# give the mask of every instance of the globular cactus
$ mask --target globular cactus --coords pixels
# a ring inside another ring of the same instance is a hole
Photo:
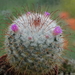
[[[8,35],[5,36],[5,43],[6,49],[8,56],[7,58],[9,62],[12,65],[10,66],[14,66],[15,70],[20,71],[21,73],[25,72],[30,75],[40,75],[48,73],[51,69],[53,69],[56,64],[59,66],[61,65],[60,60],[59,56],[60,57],[61,56],[64,49],[63,50],[64,42],[63,44],[64,40],[62,37],[63,36],[62,34],[62,30],[60,26],[58,26],[56,22],[50,19],[50,13],[46,12],[44,14],[36,13],[27,12],[27,13],[21,16],[17,19],[15,19],[11,25],[9,27],[7,33]]]

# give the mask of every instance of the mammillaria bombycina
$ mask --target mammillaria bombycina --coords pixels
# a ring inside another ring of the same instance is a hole
[[[49,71],[55,67],[55,65],[58,65],[58,68],[61,64],[60,61],[61,61],[59,57],[62,55],[64,48],[63,50],[64,43],[64,39],[62,37],[63,30],[62,29],[56,22],[50,19],[50,13],[46,12],[44,14],[29,12],[27,12],[27,13],[19,17],[18,19],[12,21],[14,22],[9,26],[7,33],[8,35],[5,36],[5,44],[8,57],[7,58],[9,62],[12,65],[10,66],[14,66],[15,70],[20,71],[21,73],[25,72],[30,75],[40,75],[48,73]]]

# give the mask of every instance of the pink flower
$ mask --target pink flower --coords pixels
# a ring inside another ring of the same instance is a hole
[[[53,34],[56,35],[58,35],[62,33],[62,30],[60,26],[56,26],[54,30],[53,29]]]
[[[44,14],[45,16],[49,16],[51,14],[49,12],[45,12]]]
[[[14,23],[11,27],[12,31],[17,32],[18,30],[18,26],[15,24]]]
[[[48,40],[49,36],[48,35],[45,36]]]
[[[28,37],[29,40],[33,39],[31,38],[33,37]]]
[[[30,12],[25,13],[28,15],[29,15],[32,13]]]

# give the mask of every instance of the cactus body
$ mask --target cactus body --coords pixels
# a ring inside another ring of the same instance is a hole
[[[16,71],[17,70],[21,70],[19,71],[23,72],[25,71],[31,75],[33,74],[38,75],[44,74],[50,71],[54,66],[60,62],[58,58],[62,54],[63,50],[63,42],[64,40],[61,35],[62,35],[62,31],[60,32],[58,31],[62,29],[57,25],[55,21],[53,21],[49,18],[49,14],[47,15],[45,11],[45,14],[33,13],[28,13],[21,16],[17,19],[13,21],[13,22],[8,29],[7,35],[4,37],[6,38],[5,41],[6,50],[7,52],[9,61],[12,66],[15,66]]]

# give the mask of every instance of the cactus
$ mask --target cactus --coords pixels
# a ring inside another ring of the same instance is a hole
[[[5,45],[6,49],[5,49],[7,53],[8,56],[7,59],[11,65],[12,66],[18,71],[22,73],[25,72],[30,75],[40,75],[48,73],[51,69],[53,69],[56,64],[59,66],[61,65],[59,57],[61,56],[64,49],[63,50],[64,42],[63,44],[64,40],[62,37],[62,30],[60,26],[58,26],[56,22],[50,19],[50,13],[46,12],[42,14],[38,13],[27,12],[27,13],[21,16],[17,19],[13,20],[13,22],[8,28],[7,34],[9,34],[5,36]]]

